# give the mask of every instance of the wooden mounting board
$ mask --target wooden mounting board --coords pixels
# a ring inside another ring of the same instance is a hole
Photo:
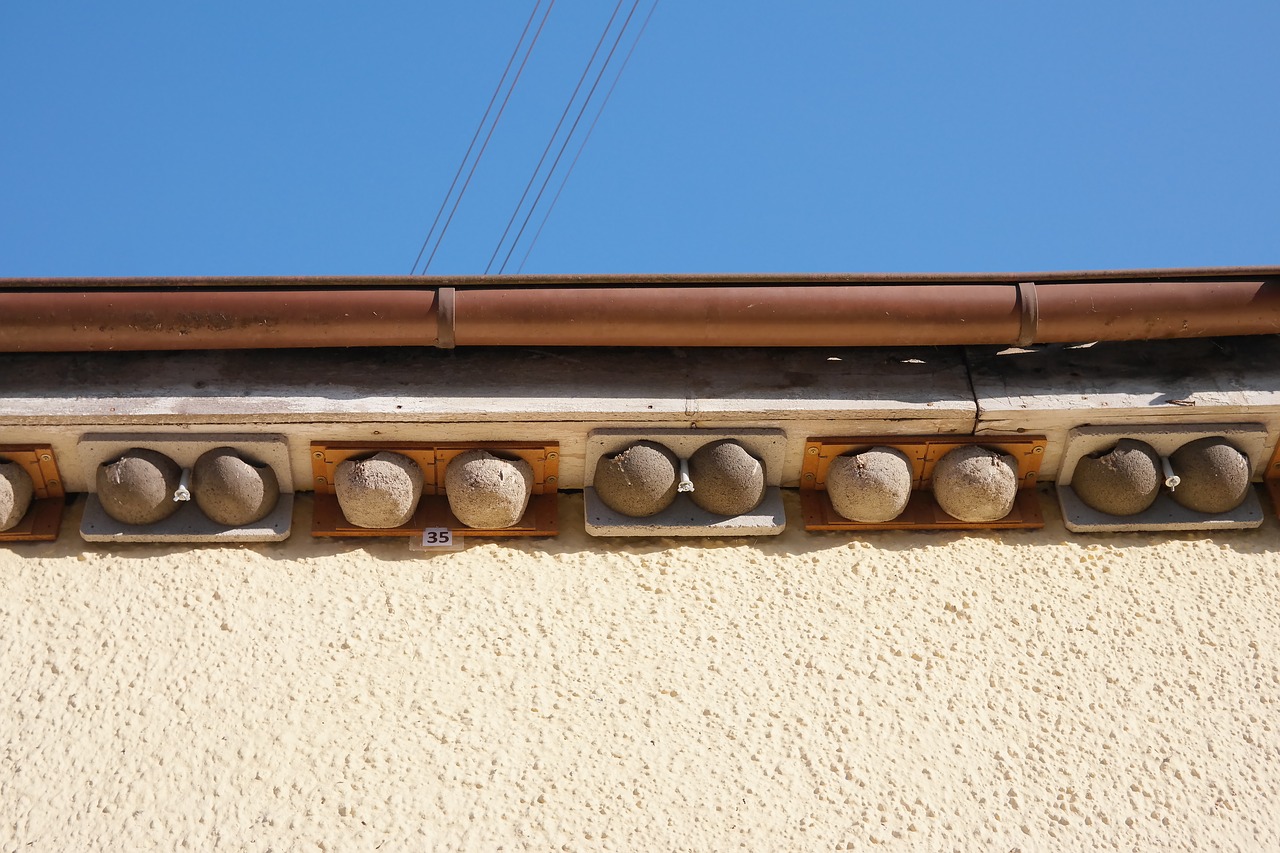
[[[1018,490],[1013,508],[1006,517],[997,521],[980,523],[962,521],[947,514],[940,508],[930,492],[924,491],[913,492],[902,514],[888,522],[855,522],[844,518],[835,511],[826,491],[800,490],[802,512],[806,531],[944,530],[949,529],[1023,529],[1044,527],[1044,522],[1037,491],[1031,488]]]
[[[345,518],[334,494],[318,492],[314,495],[312,536],[321,537],[416,537],[426,528],[448,528],[458,535],[477,537],[545,537],[558,535],[558,494],[551,493],[532,496],[521,520],[514,527],[490,530],[480,529],[464,526],[450,511],[447,499],[442,495],[423,495],[412,519],[404,525],[394,528],[364,528],[351,525]]]
[[[1044,524],[1035,488],[1045,448],[1044,436],[858,436],[854,437],[812,438],[806,443],[801,481],[801,502],[807,531],[975,529],[1039,528]],[[978,445],[1005,453],[1016,459],[1020,486],[1012,510],[1002,519],[992,522],[968,522],[957,519],[942,510],[931,493],[933,473],[938,462],[951,450],[964,445]],[[827,494],[825,476],[833,459],[852,451],[865,450],[877,446],[890,447],[904,453],[911,461],[913,469],[913,491],[902,514],[888,522],[859,522],[846,519],[835,511]]]
[[[345,460],[384,451],[394,452],[409,457],[419,464],[424,476],[424,495],[444,494],[445,476],[449,461],[467,450],[486,450],[498,456],[518,457],[531,464],[534,474],[533,495],[558,491],[559,445],[554,443],[507,442],[438,442],[431,443],[395,442],[311,442],[311,452],[314,488],[317,493],[333,494],[335,472],[338,465]]]
[[[63,508],[65,504],[65,493],[53,448],[47,445],[21,444],[0,444],[0,458],[21,465],[31,478],[34,489],[32,504],[16,526],[0,533],[0,541],[55,541],[59,534]]]
[[[1264,485],[1271,502],[1273,512],[1280,518],[1280,442],[1276,447],[1271,456],[1266,467],[1263,472]]]
[[[448,528],[456,534],[487,537],[554,536],[558,533],[557,508],[559,457],[559,443],[505,442],[311,442],[311,459],[315,494],[312,536],[414,536],[426,528]],[[498,529],[479,529],[465,526],[451,513],[445,493],[445,477],[449,462],[457,455],[473,449],[487,450],[499,456],[517,457],[529,463],[534,471],[532,494],[524,515],[515,526]],[[338,503],[334,483],[337,465],[348,459],[366,456],[385,450],[404,455],[418,463],[424,475],[423,495],[412,519],[404,525],[394,528],[365,528],[349,524]]]
[[[889,447],[904,453],[913,464],[913,489],[931,489],[934,469],[943,456],[959,446],[976,445],[1000,451],[1013,457],[1018,465],[1018,478],[1022,488],[1036,485],[1046,445],[1044,436],[950,436],[882,436],[811,438],[806,442],[800,488],[804,490],[825,489],[825,475],[832,461],[837,457],[853,451],[865,450],[878,446]]]

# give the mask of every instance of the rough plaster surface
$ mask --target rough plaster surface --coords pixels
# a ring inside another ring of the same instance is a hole
[[[1257,531],[1071,538],[1046,499],[1047,528],[1034,531],[806,535],[797,524],[776,539],[599,541],[583,535],[581,498],[561,496],[562,536],[548,541],[470,542],[465,551],[422,557],[396,541],[294,539],[249,547],[87,546],[74,536],[76,503],[59,542],[0,546],[0,801],[3,850],[271,849],[382,850],[1271,850],[1280,848],[1280,644],[1280,528],[1274,518]]]

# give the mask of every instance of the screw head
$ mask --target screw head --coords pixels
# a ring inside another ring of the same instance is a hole
[[[323,459],[324,455],[322,451],[313,451],[313,457],[317,459]]]
[[[50,479],[46,481],[48,486],[58,486],[58,480],[54,479]]]
[[[47,462],[52,460],[51,454],[42,454],[40,457],[41,460]]]
[[[808,455],[818,455],[818,448],[815,446],[810,446],[807,450]]]
[[[328,482],[327,481],[325,477],[316,477],[316,482],[320,484],[324,484]]]
[[[811,473],[804,474],[804,479],[808,481],[813,481],[815,478],[815,474]]]
[[[552,483],[557,482],[557,477],[553,475],[547,477],[546,480],[547,483]]]
[[[558,452],[553,451],[546,453],[546,458],[549,460],[553,460],[558,458]]]
[[[1043,453],[1043,447],[1039,446],[1037,446],[1033,448],[1033,453],[1035,454],[1039,454]]]

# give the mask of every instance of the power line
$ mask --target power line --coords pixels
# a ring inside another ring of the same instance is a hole
[[[503,273],[530,220],[564,153],[611,60],[641,0],[634,0],[632,7],[598,73],[561,147],[528,212],[499,269],[499,274]]]
[[[412,267],[410,275],[416,274],[417,267],[434,233],[446,205],[454,190],[475,145],[510,71],[515,59],[543,0],[537,0],[489,102],[445,195]]]
[[[635,50],[643,36],[660,0],[654,0],[654,4],[650,9],[635,40],[629,50],[603,101],[566,172],[532,239],[521,260],[517,273],[522,272],[569,179],[613,93],[617,86]]]
[[[503,100],[457,197],[423,269],[423,275],[427,272],[483,155],[537,41],[556,1],[550,0],[547,7]],[[534,7],[480,122],[437,213],[430,230],[419,252],[410,274],[415,274],[419,262],[429,243],[445,207],[489,114],[523,42],[543,0],[537,0]]]
[[[539,160],[532,173],[485,268],[485,275],[489,273],[541,169],[557,137],[606,38],[625,0],[618,0],[576,85],[562,112],[561,116],[550,137]]]

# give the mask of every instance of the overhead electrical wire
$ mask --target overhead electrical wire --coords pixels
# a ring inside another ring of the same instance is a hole
[[[526,36],[541,5],[542,0],[537,1],[514,48],[488,104],[484,112],[440,206],[411,269],[410,275],[414,275],[428,244],[429,244],[445,208],[470,157],[476,142],[487,121],[513,65]]]
[[[579,111],[554,160],[507,253],[499,270],[499,275],[504,273],[513,253],[532,217],[561,159],[605,72],[639,5],[640,0],[635,0],[606,57]]]
[[[540,237],[569,179],[613,93],[639,43],[646,31],[660,0],[654,0],[636,38],[632,43],[600,107],[592,121],[551,202],[544,213],[540,223],[523,256],[516,272],[521,273]]]
[[[624,0],[618,0],[579,78],[545,147],[543,152],[532,173],[485,268],[485,274],[489,273],[518,216],[575,101],[623,4]]]
[[[501,104],[452,207],[423,269],[423,275],[427,272],[475,172],[536,43],[555,4],[555,0],[549,0],[546,10],[526,50],[514,77],[507,89]],[[544,0],[537,0],[478,126],[439,209],[411,270],[410,275],[416,274],[418,265],[431,240],[441,216],[465,167],[478,138],[501,91],[517,55]]]

